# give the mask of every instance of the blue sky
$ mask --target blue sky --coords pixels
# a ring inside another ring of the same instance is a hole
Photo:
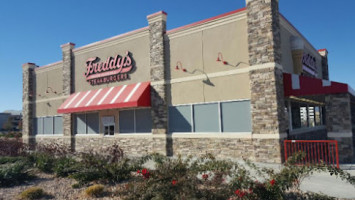
[[[0,38],[0,54],[1,68],[0,79],[1,83],[0,88],[2,96],[0,100],[0,111],[11,109],[22,110],[22,63],[33,62],[40,66],[62,60],[60,45],[71,41],[78,47],[139,28],[147,26],[146,16],[160,10],[165,10],[168,14],[167,30],[211,17],[240,8],[245,7],[245,0],[220,0],[216,1],[196,0],[181,0],[177,1],[161,0],[131,0],[127,1],[119,0],[31,0],[3,0],[0,4],[0,21],[1,25]],[[355,0],[343,0],[339,1],[329,0],[280,0],[280,11],[317,49],[328,48],[329,54],[330,80],[348,83],[355,89],[355,65],[353,60],[355,56],[355,15],[353,11],[355,7]]]

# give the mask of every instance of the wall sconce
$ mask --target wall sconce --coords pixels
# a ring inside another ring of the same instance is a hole
[[[180,69],[184,72],[188,72],[187,71],[186,69],[182,67],[182,63],[179,61],[177,61],[175,69],[177,70],[181,70]]]
[[[230,64],[226,61],[224,61],[223,56],[221,52],[220,53],[219,51],[218,56],[216,61],[218,62],[222,62],[224,65],[228,65],[233,67],[237,67],[241,64],[249,65],[248,63],[244,62],[240,61],[242,62],[239,62],[235,65]]]
[[[210,80],[208,76],[204,71],[199,69],[195,69],[192,71],[187,71],[187,69],[182,67],[182,63],[179,61],[178,61],[175,68],[176,70],[180,70],[180,69],[184,72],[186,72],[190,74],[195,74],[196,72],[200,72],[202,74],[206,76],[206,80],[205,78],[202,82],[208,85],[213,86],[215,85],[210,81]]]
[[[51,92],[55,94],[57,94],[57,92],[52,89],[54,88],[48,87],[47,87],[46,91],[47,95],[50,91]]]
[[[228,62],[226,61],[224,61],[223,56],[221,52],[218,52],[218,56],[216,61],[218,62],[222,62],[224,65],[228,65]]]

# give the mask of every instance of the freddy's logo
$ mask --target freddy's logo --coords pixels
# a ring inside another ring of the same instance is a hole
[[[118,55],[114,58],[110,57],[109,56],[105,62],[98,62],[98,57],[95,57],[87,59],[86,64],[86,73],[83,75],[85,76],[87,81],[88,81],[93,85],[111,82],[118,81],[120,81],[128,79],[128,73],[132,71],[133,67],[132,58],[131,59],[131,54],[127,51],[125,55],[126,56],[122,56]]]

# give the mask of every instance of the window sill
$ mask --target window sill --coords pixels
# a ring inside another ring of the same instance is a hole
[[[326,126],[325,125],[321,125],[321,126],[312,127],[308,127],[295,129],[291,131],[290,130],[290,135],[296,135],[305,133],[310,132],[316,131],[318,130],[322,130],[326,129]]]
[[[38,138],[45,137],[63,137],[63,134],[42,134],[38,135],[35,135],[36,139],[38,136]]]

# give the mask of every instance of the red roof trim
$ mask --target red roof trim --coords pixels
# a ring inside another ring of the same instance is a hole
[[[158,12],[148,15],[147,18],[151,18],[161,14],[167,15],[168,14],[164,11],[158,11]]]
[[[228,16],[236,13],[241,12],[246,10],[246,8],[243,8],[239,9],[225,13],[220,15],[203,20],[190,24],[186,25],[167,31],[168,34],[179,31],[185,29],[193,27],[198,25],[201,24],[214,20]]]

